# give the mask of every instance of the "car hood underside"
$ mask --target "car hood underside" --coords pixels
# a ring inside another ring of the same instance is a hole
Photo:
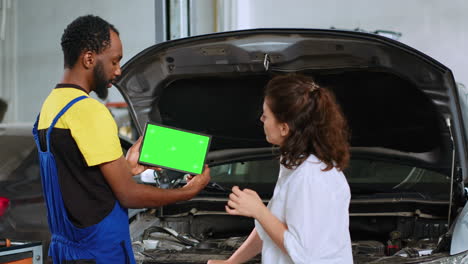
[[[268,80],[278,74],[297,72],[311,76],[321,85],[333,91],[349,123],[351,134],[351,146],[359,152],[376,153],[381,157],[409,161],[413,164],[446,172],[451,168],[451,142],[445,119],[461,119],[457,111],[456,88],[451,71],[431,58],[398,42],[379,36],[362,33],[326,30],[261,29],[213,34],[166,42],[146,49],[124,65],[122,75],[116,84],[129,104],[132,116],[140,133],[145,121],[151,121],[213,135],[211,151],[228,149],[268,147],[259,118],[262,109],[263,89]]]

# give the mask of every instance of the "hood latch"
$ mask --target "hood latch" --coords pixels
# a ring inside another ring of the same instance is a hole
[[[269,54],[266,53],[264,57],[264,60],[263,64],[266,72],[267,71],[268,71],[270,64],[270,58]]]

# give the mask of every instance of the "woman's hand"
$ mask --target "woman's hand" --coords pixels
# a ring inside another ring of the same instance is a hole
[[[234,186],[232,189],[232,193],[229,196],[229,200],[226,207],[226,212],[232,215],[240,215],[248,217],[258,218],[258,216],[264,212],[267,208],[263,203],[261,199],[255,191],[248,189],[240,190],[238,186]]]
[[[234,264],[232,263],[227,260],[210,260],[206,263],[209,264]]]
[[[132,174],[133,175],[135,175],[139,174],[148,169],[158,170],[159,171],[163,169],[157,167],[145,166],[141,164],[138,163],[138,162],[142,140],[143,137],[139,136],[141,137],[136,141],[132,147],[130,147],[126,155],[126,159]]]

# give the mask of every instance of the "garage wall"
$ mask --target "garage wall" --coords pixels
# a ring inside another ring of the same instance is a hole
[[[115,25],[119,31],[123,44],[124,56],[122,60],[122,64],[143,49],[155,43],[155,33],[154,0],[140,0],[136,1],[118,0],[102,0],[98,1],[88,0],[72,1],[50,0],[18,0],[17,5],[17,98],[18,104],[16,108],[17,114],[17,122],[26,122],[33,121],[38,113],[43,101],[61,77],[63,66],[63,57],[60,45],[60,38],[66,26],[78,16],[89,14],[98,15]],[[122,101],[121,97],[115,88],[111,88],[109,101]]]
[[[468,0],[452,0],[448,1],[436,0],[355,0],[351,1],[341,0],[329,0],[325,1],[313,0],[237,0],[233,6],[226,5],[232,15],[229,23],[225,23],[223,30],[229,30],[270,27],[323,28],[329,28],[333,26],[340,29],[351,29],[360,28],[368,31],[372,31],[380,29],[396,31],[403,34],[400,41],[425,53],[452,69],[456,80],[468,86],[468,32],[466,28],[468,24]],[[230,0],[219,0],[229,4]]]

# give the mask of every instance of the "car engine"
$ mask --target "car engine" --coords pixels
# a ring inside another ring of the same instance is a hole
[[[218,201],[191,201],[180,204],[164,207],[164,211],[153,209],[142,212],[133,217],[130,227],[134,252],[138,263],[205,263],[210,259],[227,259],[243,242],[254,227],[254,223],[252,219],[244,217],[227,215],[221,208],[226,201]],[[448,229],[446,219],[433,215],[425,214],[417,211],[412,216],[407,213],[397,212],[387,215],[369,213],[365,216],[355,213],[350,213],[350,229],[352,240],[352,248],[354,263],[419,263],[446,256],[448,257],[448,252],[440,249],[441,242]],[[261,263],[261,256],[259,255],[247,263]]]

